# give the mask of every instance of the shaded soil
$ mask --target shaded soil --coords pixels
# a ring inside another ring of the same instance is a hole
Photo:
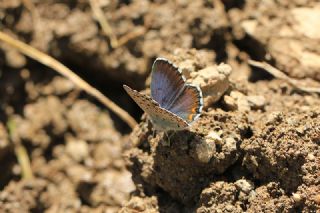
[[[320,208],[320,102],[319,94],[303,92],[282,80],[276,79],[266,72],[250,66],[246,60],[251,59],[267,61],[291,77],[298,79],[305,85],[320,86],[320,28],[319,24],[320,4],[316,0],[276,1],[234,1],[230,0],[196,1],[97,1],[116,38],[130,38],[119,47],[113,47],[97,21],[87,1],[15,1],[0,2],[1,30],[53,56],[74,70],[87,81],[102,91],[141,122],[131,131],[122,121],[96,101],[78,89],[76,85],[47,68],[29,59],[4,43],[0,42],[0,160],[2,171],[0,178],[0,211],[15,212],[89,212],[317,212]],[[158,56],[166,57],[179,66],[189,82],[200,86],[205,97],[204,109],[202,114],[189,130],[168,133],[169,137],[160,132],[154,132],[147,118],[122,89],[122,84],[126,83],[136,89],[145,89],[148,94],[150,81],[148,77],[153,60]],[[34,178],[26,180],[15,152],[17,142],[23,143],[29,157]]]

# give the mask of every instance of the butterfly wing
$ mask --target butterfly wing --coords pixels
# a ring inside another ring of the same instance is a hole
[[[159,103],[162,108],[168,109],[179,95],[184,89],[185,83],[185,79],[180,71],[177,67],[167,60],[163,58],[157,58],[153,64],[152,68],[151,79],[151,96],[155,101]]]
[[[185,79],[181,72],[177,67],[167,60],[162,58],[157,58],[154,63],[152,68],[151,83],[151,95],[153,99],[159,103],[161,107],[178,116],[183,119],[188,123],[190,123],[198,118],[201,112],[203,104],[203,100],[202,93],[199,87],[193,86],[185,83]]]
[[[186,128],[190,125],[184,120],[178,116],[161,107],[160,106],[157,102],[153,100],[149,97],[137,91],[132,89],[126,85],[122,85],[126,91],[137,104],[138,104],[140,108],[150,116],[152,122],[155,126],[156,129],[161,130],[167,131],[170,130],[181,130]]]
[[[182,92],[175,100],[171,107],[167,109],[169,111],[173,113],[183,119],[187,122],[190,123],[197,119],[200,115],[203,105],[203,100],[202,93],[199,87],[187,84],[186,84]]]

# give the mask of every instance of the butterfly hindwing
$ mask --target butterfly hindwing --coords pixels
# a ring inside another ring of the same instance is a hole
[[[199,87],[187,84],[186,84],[183,91],[182,92],[175,100],[171,107],[167,109],[169,111],[180,117],[186,121],[186,122],[190,123],[197,119],[199,116],[201,112],[203,105],[203,100],[202,93]]]
[[[161,107],[158,103],[148,96],[138,92],[125,85],[123,86],[126,91],[131,97],[139,106],[145,112],[150,116],[151,120],[157,129],[162,130],[181,130],[186,128],[190,125],[187,122],[178,116]]]
[[[151,96],[155,101],[159,103],[161,107],[167,109],[171,106],[175,99],[183,91],[185,84],[185,79],[182,74],[180,70],[170,62],[163,58],[157,58],[154,63],[152,67],[151,80]]]

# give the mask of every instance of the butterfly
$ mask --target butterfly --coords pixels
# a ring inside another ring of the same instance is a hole
[[[150,97],[135,90],[126,85],[122,85],[126,91],[130,96],[139,106],[143,111],[149,115],[150,119],[153,124],[155,129],[164,131],[175,130],[182,130],[188,128],[194,120],[195,121],[200,115],[203,105],[203,98],[201,89],[197,86],[186,83],[186,80],[179,68],[166,59],[162,58],[157,58],[153,63],[151,75],[151,97]]]

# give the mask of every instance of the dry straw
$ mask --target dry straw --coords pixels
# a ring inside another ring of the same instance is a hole
[[[281,79],[287,82],[297,89],[303,91],[303,92],[314,93],[320,93],[320,87],[311,87],[303,86],[301,81],[291,78],[278,69],[265,62],[261,62],[252,60],[249,60],[248,63],[253,66],[256,67],[263,69],[272,75],[276,78]]]
[[[77,86],[85,91],[97,99],[102,103],[108,108],[116,114],[132,128],[137,125],[137,123],[134,118],[133,118],[124,110],[117,105],[95,88],[90,85],[85,81],[78,76],[71,70],[65,66],[61,63],[50,56],[34,48],[27,44],[17,40],[4,33],[0,31],[0,40],[10,45],[15,48],[22,53],[31,58],[51,68],[67,78],[77,85]]]

